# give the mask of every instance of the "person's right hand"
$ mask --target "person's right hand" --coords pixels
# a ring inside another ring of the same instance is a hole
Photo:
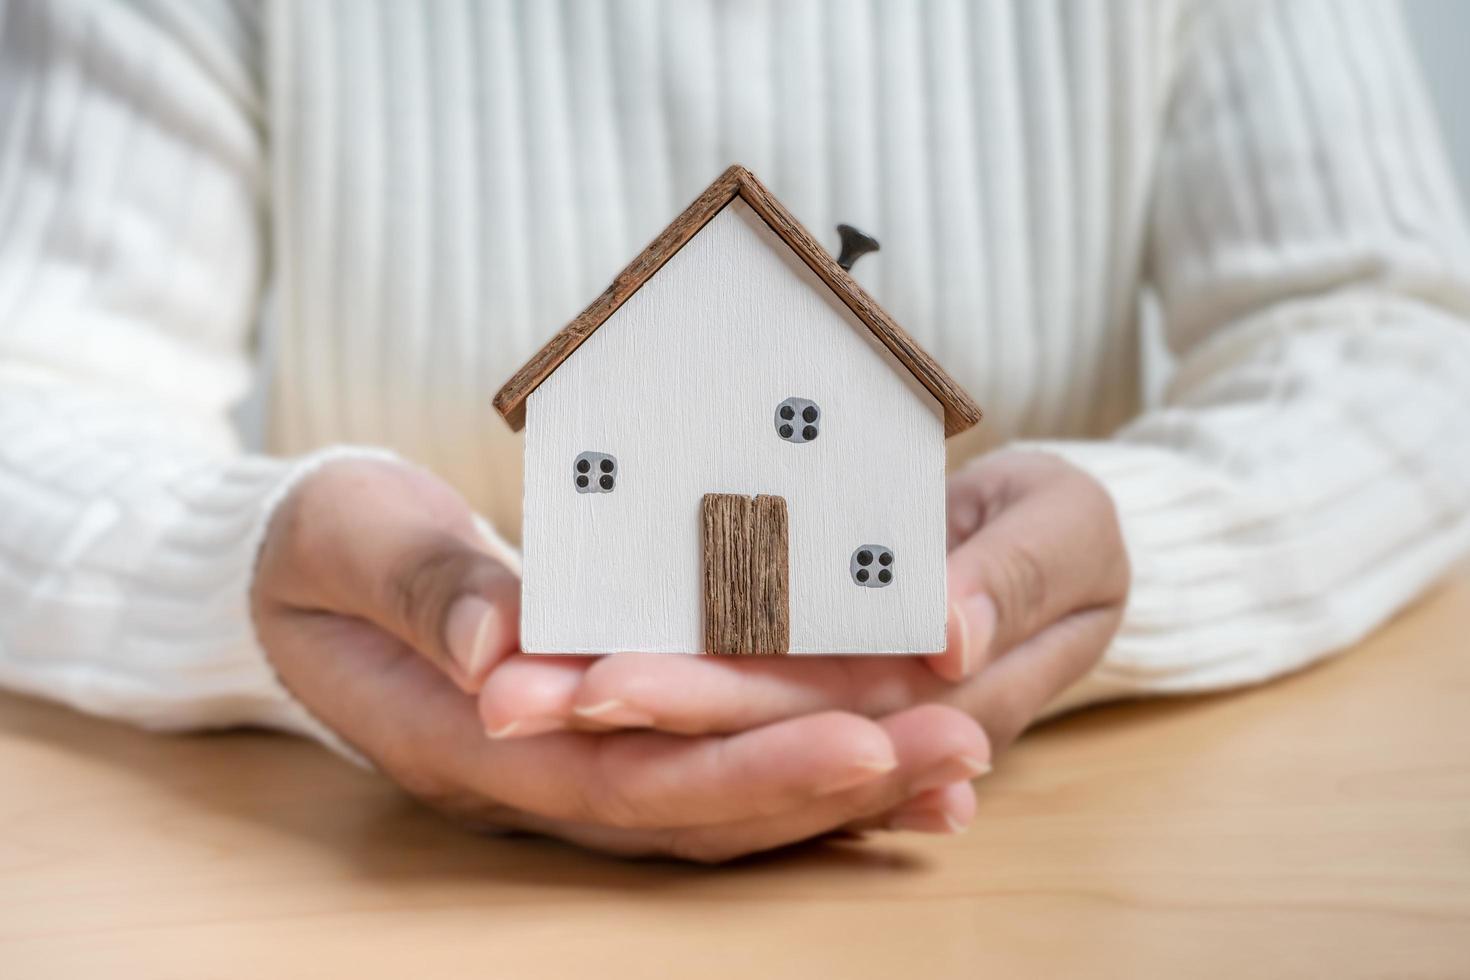
[[[845,829],[898,828],[944,833],[960,829],[974,816],[975,800],[969,779],[988,768],[989,746],[977,723],[957,709],[929,704],[873,720],[837,710],[802,716],[732,734],[685,736],[650,731],[556,732],[519,739],[487,739],[472,694],[517,644],[519,580],[487,551],[467,506],[453,490],[426,472],[387,461],[332,462],[302,480],[276,511],[263,544],[250,598],[259,637],[283,682],[305,706],[410,793],[472,826],[530,830],[621,855],[665,855],[700,861],[720,861]],[[561,670],[585,671],[586,658],[556,658]]]

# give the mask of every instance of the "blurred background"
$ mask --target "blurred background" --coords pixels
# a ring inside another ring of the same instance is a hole
[[[1470,61],[1466,58],[1470,49],[1470,3],[1465,0],[1407,0],[1404,5],[1410,26],[1420,53],[1425,73],[1434,96],[1450,154],[1461,189],[1462,201],[1466,198],[1465,189],[1470,187],[1470,108],[1465,100],[1470,91]]]
[[[1460,191],[1461,204],[1470,214],[1470,56],[1470,0],[1400,0],[1419,56],[1424,75],[1434,101],[1443,136]],[[1164,342],[1162,326],[1151,298],[1144,297],[1142,311],[1145,405],[1159,405],[1173,369],[1173,360]]]

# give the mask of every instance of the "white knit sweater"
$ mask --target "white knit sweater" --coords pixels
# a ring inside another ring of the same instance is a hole
[[[1102,665],[1065,700],[1234,686],[1278,675],[1352,643],[1422,590],[1470,545],[1470,246],[1398,14],[1392,7],[1327,0],[1228,3],[1218,9],[1149,2],[524,2],[7,0],[0,25],[0,684],[159,728],[257,723],[310,732],[312,721],[277,685],[250,632],[245,594],[264,521],[293,478],[345,442],[386,447],[438,470],[513,539],[520,509],[520,445],[488,408],[492,391],[728,162],[746,163],[819,235],[848,220],[882,240],[857,277],[987,408],[986,423],[952,447],[957,457],[1013,440],[1038,440],[1093,472],[1116,497],[1137,576],[1124,627]],[[1140,299],[1153,295],[1178,369],[1160,404],[1143,392]],[[265,453],[243,453],[228,419],[259,366],[271,377]]]

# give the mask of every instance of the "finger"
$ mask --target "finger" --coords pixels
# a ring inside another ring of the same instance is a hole
[[[931,812],[937,804],[961,828],[974,814],[973,795],[967,807],[960,792],[946,788],[973,775],[976,759],[989,757],[985,736],[971,719],[953,709],[925,705],[884,719],[880,724],[888,732],[899,761],[890,774],[855,788],[813,800],[793,810],[767,816],[674,827],[627,828],[602,826],[525,812],[502,816],[515,827],[553,836],[607,852],[629,856],[667,855],[704,863],[715,863],[808,840],[860,822],[870,825],[909,800],[928,801]],[[951,822],[941,818],[944,833],[955,832]]]
[[[667,826],[758,817],[791,809],[821,795],[880,779],[898,764],[885,729],[873,721],[839,713],[814,715],[730,737],[687,738],[650,731],[596,735],[556,731],[531,740],[487,740],[474,708],[423,658],[399,656],[393,648],[401,644],[362,622],[338,617],[308,617],[296,634],[306,642],[337,647],[350,655],[325,659],[316,670],[293,676],[293,690],[318,707],[321,719],[336,730],[351,733],[352,742],[403,787],[440,809],[464,816],[494,804],[537,813],[552,819],[616,826]],[[934,740],[942,749],[955,741],[941,729]]]
[[[870,830],[908,831],[931,834],[954,834],[962,832],[974,819],[977,808],[977,799],[973,782],[965,780],[920,793],[886,812],[850,823],[845,829],[859,832]]]
[[[977,797],[973,781],[962,781],[920,794],[890,811],[884,823],[885,829],[935,834],[947,833],[956,834],[963,832],[974,820],[977,810]]]
[[[949,641],[946,653],[929,661],[935,672],[955,681],[973,675],[1012,647],[1074,610],[1120,601],[1127,585],[1126,560],[1111,499],[1095,482],[1075,471],[1059,468],[1051,479],[1037,483],[988,515],[979,530],[950,552],[947,568],[950,594]]]
[[[776,817],[683,828],[672,835],[668,845],[676,856],[703,862],[718,862],[814,838],[888,811],[921,793],[960,781],[968,780],[988,764],[989,748],[984,734],[973,720],[958,710],[927,704],[890,716],[880,722],[892,741],[900,762],[893,772],[884,778]]]
[[[551,817],[626,827],[664,827],[766,816],[802,806],[815,799],[881,778],[897,766],[892,745],[880,725],[848,713],[829,712],[786,721],[727,737],[688,738],[656,732],[632,732],[603,735],[552,733],[534,739],[483,742],[491,750],[479,756],[473,785],[483,786],[484,794],[514,807]]]
[[[499,810],[486,824],[496,830],[511,829],[555,838],[603,853],[630,858],[670,856],[707,863],[717,863],[833,834],[861,837],[867,831],[905,831],[946,836],[963,832],[973,820],[977,808],[974,788],[970,782],[962,782],[922,793],[889,811],[841,826],[821,826],[811,834],[802,820],[785,815],[765,819],[764,826],[734,824],[705,830],[624,828],[549,819],[520,811]]]
[[[495,665],[519,647],[519,579],[499,561],[451,536],[407,547],[387,569],[385,603],[379,607],[377,622],[441,666],[463,691],[474,693]]]
[[[739,856],[773,849],[827,834],[891,809],[921,793],[972,777],[988,765],[989,747],[984,734],[973,720],[958,710],[927,704],[892,715],[879,722],[892,740],[899,765],[886,777],[772,818],[681,828],[671,835],[667,846],[677,856],[706,863],[726,861]]]
[[[974,775],[989,759],[989,745],[977,722],[958,710],[928,704],[876,722],[835,713],[805,717],[730,738],[690,738],[651,732],[592,735],[563,732],[523,741],[486,740],[475,711],[426,661],[396,654],[394,641],[363,623],[336,617],[306,617],[297,638],[314,645],[332,645],[349,655],[314,662],[316,669],[292,676],[294,691],[318,708],[324,723],[351,735],[352,742],[409,791],[444,810],[463,815],[502,805],[553,820],[618,827],[662,827],[757,821],[780,814],[816,812],[779,828],[738,831],[727,846],[735,851],[757,849],[760,841],[799,840],[888,808],[918,792]],[[718,844],[694,835],[687,846],[714,854]]]
[[[574,727],[602,730],[612,727],[648,727],[688,735],[736,732],[818,711],[843,710],[870,717],[884,716],[910,704],[946,697],[950,689],[916,658],[856,657],[726,658],[627,653],[605,657],[590,666],[582,677],[571,706]]]
[[[967,705],[984,726],[996,750],[1008,745],[1045,711],[1055,699],[1093,669],[1116,631],[1123,615],[1121,607],[1106,606],[1073,613],[1021,644],[986,670],[968,687]]]
[[[330,466],[309,478],[279,517],[289,525],[269,535],[272,551],[261,555],[262,573],[275,584],[277,601],[289,607],[357,616],[381,628],[431,660],[464,691],[475,691],[493,664],[518,646],[519,578],[490,554],[469,510],[454,492],[425,472],[396,463],[356,463]]]
[[[494,739],[534,736],[571,727],[575,695],[588,670],[603,658],[574,656],[532,656],[516,653],[503,660],[487,678],[479,693],[479,714],[487,735]]]
[[[519,579],[499,561],[457,536],[419,527],[399,525],[381,528],[371,543],[362,542],[358,556],[367,584],[358,601],[343,610],[363,617],[413,648],[440,668],[463,692],[474,693],[495,664],[517,648],[519,627]]]

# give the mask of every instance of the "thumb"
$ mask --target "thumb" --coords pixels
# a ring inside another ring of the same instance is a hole
[[[1000,500],[978,530],[952,550],[948,558],[950,611],[947,650],[928,662],[942,678],[958,681],[975,674],[990,662],[1074,611],[1117,601],[1127,593],[1127,563],[1111,498],[1091,479],[1068,469],[1043,474],[1046,478],[1019,484],[1008,499]],[[1023,460],[1007,465],[1031,465]]]
[[[520,582],[508,555],[501,561],[489,550],[498,546],[456,492],[426,471],[396,463],[351,461],[329,464],[303,480],[273,519],[256,574],[256,588],[275,605],[300,612],[343,615],[366,621],[422,654],[466,692],[476,692],[491,668],[518,646]]]
[[[494,665],[514,651],[518,645],[520,580],[501,562],[455,535],[443,534],[410,545],[388,564],[382,602],[377,604],[372,619],[438,665],[463,691],[476,692]]]

